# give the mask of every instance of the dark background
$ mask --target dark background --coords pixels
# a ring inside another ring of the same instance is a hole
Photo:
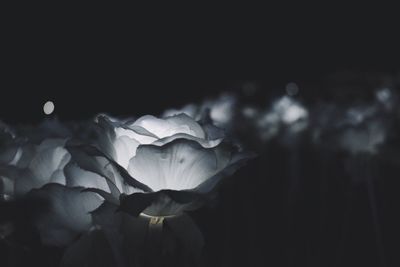
[[[170,43],[170,34],[138,46],[130,46],[142,37],[134,36],[132,41],[125,41],[119,32],[111,35],[84,31],[74,38],[57,33],[45,39],[35,32],[20,38],[8,38],[8,48],[3,51],[4,58],[0,84],[0,119],[9,124],[36,124],[45,117],[42,111],[43,103],[51,99],[55,104],[54,115],[63,121],[90,119],[100,111],[117,116],[139,116],[145,114],[159,114],[167,108],[178,107],[191,102],[199,102],[207,97],[218,96],[220,92],[233,91],[241,95],[244,84],[251,82],[258,87],[256,103],[267,103],[274,97],[285,93],[285,84],[295,81],[299,86],[302,99],[311,103],[320,99],[341,99],[347,95],[361,97],[370,95],[381,74],[395,75],[399,70],[398,52],[387,38],[371,36],[355,37],[356,33],[368,32],[368,29],[353,29],[341,36],[332,35],[332,30],[326,29],[322,32],[304,34],[294,31],[276,34],[266,31],[251,37],[241,34],[221,43],[219,33],[206,40],[198,38],[175,45]],[[314,150],[304,142],[296,153],[302,160],[298,176],[300,181],[293,188],[290,171],[294,152],[273,143],[258,158],[241,170],[221,188],[219,201],[212,207],[206,207],[193,214],[206,239],[206,255],[211,266],[380,266],[374,231],[365,187],[351,185],[341,155],[333,155],[324,162],[323,152]],[[377,176],[381,178],[376,185],[384,238],[386,266],[399,266],[398,243],[400,221],[396,219],[399,201],[397,190],[400,184],[397,180],[398,165],[382,163]],[[36,247],[35,252],[25,254],[24,262],[39,266],[53,266],[61,253],[55,249]],[[354,75],[366,86],[341,87],[335,86],[333,76],[338,73]],[[328,173],[329,181],[327,188],[321,191],[321,173]],[[344,216],[349,216],[350,225],[344,231],[342,221]],[[290,199],[290,191],[295,190],[294,199]],[[349,211],[348,190],[352,205]],[[28,25],[21,28],[30,31]]]

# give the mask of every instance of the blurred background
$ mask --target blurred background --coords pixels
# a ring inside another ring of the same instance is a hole
[[[258,38],[248,40],[247,46],[239,53],[230,43],[215,45],[214,54],[207,53],[211,45],[206,42],[196,44],[201,48],[192,50],[184,44],[173,49],[165,41],[162,49],[147,47],[133,48],[118,37],[105,41],[75,42],[58,35],[48,43],[37,43],[38,34],[29,35],[21,41],[11,40],[9,46],[14,48],[4,51],[4,70],[0,83],[0,121],[10,125],[36,125],[46,118],[57,118],[63,122],[90,120],[100,112],[118,117],[139,116],[146,114],[158,115],[171,108],[180,108],[189,103],[199,104],[204,100],[217,98],[227,91],[235,95],[243,107],[249,105],[260,110],[267,109],[283,96],[290,96],[307,108],[310,119],[327,110],[318,106],[333,106],[345,110],[362,105],[375,106],[377,90],[389,88],[392,95],[397,95],[400,83],[400,72],[397,49],[388,49],[395,44],[370,37],[356,42],[349,39],[355,31],[349,31],[347,36],[327,40],[322,36],[311,38],[302,34],[279,35],[267,34],[267,38],[280,40],[264,47]],[[399,194],[400,146],[397,137],[399,126],[399,111],[396,105],[389,114],[390,124],[388,137],[377,153],[361,153],[355,155],[352,151],[335,147],[335,142],[322,134],[322,143],[314,143],[313,130],[308,128],[296,137],[281,138],[284,132],[267,140],[254,137],[256,130],[244,127],[234,130],[249,148],[260,155],[223,184],[216,202],[191,214],[206,238],[205,266],[353,266],[400,266],[399,242],[400,238]],[[56,266],[63,250],[41,246],[33,230],[27,227],[16,238],[29,248],[16,256],[4,239],[0,244],[1,259],[18,258],[11,266]],[[56,111],[50,116],[43,114],[43,105],[48,99],[54,102]],[[366,46],[373,38],[380,46]],[[345,118],[338,114],[337,121]],[[86,40],[91,36],[80,36]]]

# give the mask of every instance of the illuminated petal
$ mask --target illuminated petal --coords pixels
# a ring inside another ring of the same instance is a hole
[[[198,138],[194,136],[182,133],[178,134],[176,134],[172,136],[163,138],[153,142],[152,144],[154,145],[161,146],[171,142],[178,139],[185,139],[195,141],[199,143],[202,147],[209,148],[214,147],[218,145],[222,142],[223,138],[207,140],[206,139]]]
[[[101,151],[95,147],[87,145],[67,145],[68,150],[72,154],[74,161],[76,161],[80,167],[86,170],[91,171],[100,175],[114,184],[114,187],[117,186],[121,192],[125,192],[119,188],[128,186],[131,187],[130,191],[144,191],[148,192],[152,190],[146,185],[138,181],[129,174],[126,169],[121,166]]]
[[[116,139],[114,143],[115,155],[115,161],[119,164],[126,169],[128,169],[127,168],[129,164],[129,160],[136,154],[136,150],[140,143],[134,139],[124,135]],[[150,143],[155,140],[154,138]]]
[[[156,136],[149,132],[145,129],[139,126],[133,125],[131,125],[133,126],[121,128],[123,127],[117,127],[115,130],[116,135],[117,139],[125,136],[135,140],[139,143],[144,144],[148,144],[152,142],[157,139],[157,136]]]
[[[49,183],[56,183],[62,185],[66,185],[66,178],[63,170],[56,170],[52,175],[50,178]]]
[[[220,147],[207,149],[203,147],[196,142],[189,140],[179,139],[160,147],[152,145],[143,145],[138,147],[136,156],[131,159],[128,172],[139,181],[146,184],[155,191],[166,189],[181,190],[193,188],[211,177],[228,164],[230,155],[227,158]]]
[[[144,128],[158,137],[161,138],[174,135],[174,134],[183,133],[194,136],[200,138],[205,138],[205,134],[203,130],[199,124],[193,119],[185,114],[180,114],[175,116],[159,119],[153,116],[148,115],[142,117],[135,121],[134,125],[140,126]]]

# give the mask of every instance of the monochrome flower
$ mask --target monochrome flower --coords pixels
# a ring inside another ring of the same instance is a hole
[[[335,150],[340,149],[348,152],[353,155],[362,154],[368,154],[373,155],[377,153],[380,146],[382,146],[386,141],[392,118],[392,110],[388,108],[389,91],[377,91],[377,99],[373,102],[366,102],[350,107],[324,103],[319,104],[315,109],[315,116],[313,128],[313,141],[322,146],[327,146]]]
[[[206,201],[222,178],[231,174],[253,155],[243,152],[240,147],[226,140],[224,131],[216,127],[206,119],[198,121],[185,114],[178,114],[170,117],[158,118],[148,115],[135,120],[118,120],[102,115],[98,116],[94,124],[88,124],[84,130],[85,135],[68,133],[65,138],[57,138],[59,132],[54,125],[42,135],[40,130],[29,136],[18,136],[10,132],[3,131],[1,138],[3,145],[0,154],[0,188],[2,196],[6,196],[10,199],[17,199],[30,203],[40,203],[39,208],[31,218],[43,242],[50,245],[63,246],[69,244],[79,235],[89,231],[98,225],[104,227],[104,223],[109,220],[113,213],[107,212],[107,219],[97,219],[107,206],[137,216],[174,216],[198,207]],[[92,139],[90,132],[94,129],[96,138]]]
[[[54,245],[66,245],[84,230],[88,230],[91,226],[91,217],[89,212],[95,209],[101,204],[102,198],[93,192],[80,192],[86,187],[100,187],[103,180],[97,179],[96,174],[81,170],[71,161],[71,156],[65,147],[67,140],[63,139],[46,139],[38,144],[27,142],[9,135],[7,139],[7,144],[1,152],[0,181],[0,188],[4,201],[21,201],[29,206],[39,201],[40,205],[38,214],[34,214],[31,218],[39,233],[44,243]]]
[[[24,142],[20,144],[17,140],[15,143],[11,143],[7,149],[3,151],[3,155],[12,155],[9,159],[7,163],[2,164],[0,175],[3,187],[3,193],[12,196],[20,196],[27,193],[34,188],[39,188],[48,183],[56,183],[65,184],[65,178],[63,173],[63,169],[70,159],[70,155],[64,147],[65,140],[59,139],[48,139],[37,145]]]
[[[120,208],[136,215],[143,213],[154,216],[166,216],[176,214],[193,207],[201,201],[202,195],[210,192],[222,177],[230,174],[251,156],[243,152],[238,147],[223,141],[223,131],[210,124],[197,122],[192,118],[184,114],[177,115],[160,119],[152,116],[145,116],[138,119],[133,122],[121,123],[111,120],[104,116],[98,118],[98,124],[104,132],[99,134],[99,141],[97,145],[109,159],[126,171],[125,180],[134,181],[141,185],[142,192],[138,192],[123,198]]]
[[[260,110],[250,106],[242,109],[243,116],[251,121],[257,132],[260,140],[267,141],[281,134],[286,138],[290,138],[306,129],[309,124],[309,111],[300,102],[289,96],[283,96],[273,102],[271,106],[264,110]]]

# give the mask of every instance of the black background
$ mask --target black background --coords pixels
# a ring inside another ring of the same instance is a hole
[[[274,97],[285,93],[284,89],[287,82],[296,82],[305,101],[313,102],[320,98],[334,99],[349,93],[344,89],[332,88],[328,75],[340,72],[353,73],[365,78],[381,73],[394,74],[399,70],[398,51],[388,38],[393,32],[377,36],[367,34],[359,38],[358,33],[369,33],[369,28],[355,28],[334,36],[334,27],[308,34],[277,29],[273,32],[263,29],[250,36],[237,33],[222,41],[220,32],[206,39],[196,35],[190,40],[171,42],[172,35],[166,33],[159,38],[150,39],[151,31],[142,37],[131,32],[114,29],[91,31],[86,28],[78,32],[60,33],[56,27],[46,33],[26,24],[18,28],[8,40],[7,47],[2,53],[4,58],[0,84],[0,118],[10,124],[35,124],[45,117],[42,111],[43,103],[51,99],[55,104],[55,116],[64,121],[89,119],[101,111],[116,116],[138,116],[146,114],[159,114],[167,108],[178,107],[191,102],[199,102],[207,97],[218,96],[220,92],[233,91],[241,94],[244,83],[253,82],[260,88],[255,102],[266,103]],[[193,215],[205,235],[207,256],[211,266],[380,266],[365,187],[349,185],[340,156],[335,155],[326,166],[322,166],[322,152],[315,151],[304,143],[298,152],[302,160],[301,180],[296,187],[296,200],[288,200],[290,188],[290,159],[294,153],[272,143],[266,151],[240,171],[221,188],[219,200],[215,206],[203,208]],[[391,165],[380,169],[382,178],[377,184],[387,260],[386,266],[399,266],[398,245],[391,244],[397,240],[400,221],[396,220],[399,202],[397,191],[399,184],[394,173],[399,169]],[[47,248],[37,248],[35,252],[27,255],[25,261],[38,266],[53,266],[60,252]],[[320,172],[331,173],[326,193],[321,195]],[[350,213],[349,234],[343,237],[341,220],[346,212]],[[346,190],[350,190],[353,206],[350,212],[346,209]],[[371,94],[367,89],[365,95]]]

